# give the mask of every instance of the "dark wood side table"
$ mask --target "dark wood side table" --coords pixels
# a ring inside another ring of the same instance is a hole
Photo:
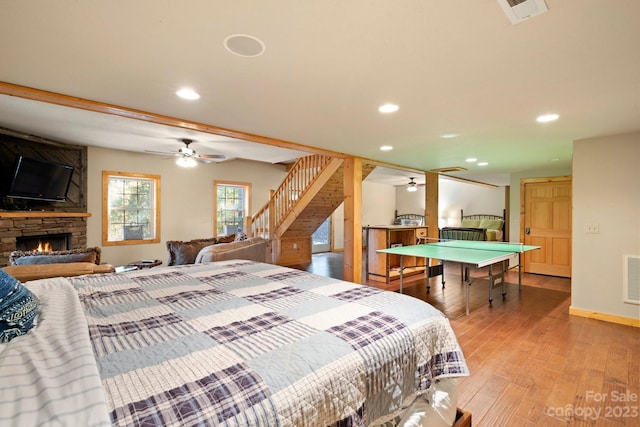
[[[158,266],[162,264],[162,261],[158,259],[149,259],[147,260],[140,260],[132,262],[127,265],[128,266],[136,267],[137,269],[141,269],[154,267]]]

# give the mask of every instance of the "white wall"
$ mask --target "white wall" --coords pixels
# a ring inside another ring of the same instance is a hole
[[[438,185],[439,227],[452,226],[460,226],[460,210],[464,208],[465,214],[487,214],[502,215],[505,207],[505,187],[494,188],[476,184],[462,182],[441,177],[439,177]],[[398,214],[425,214],[425,186],[419,186],[417,192],[408,192],[405,187],[396,187],[396,203]]]
[[[188,240],[196,238],[213,237],[213,180],[222,180],[251,183],[251,214],[255,213],[268,199],[269,191],[278,187],[286,175],[286,168],[281,165],[274,165],[243,160],[232,160],[225,162],[199,165],[191,170],[178,167],[173,160],[159,156],[93,147],[88,148],[88,212],[92,214],[88,219],[87,242],[88,246],[102,246],[102,261],[116,265],[120,265],[140,259],[160,259],[165,263],[167,258],[166,240]],[[161,212],[160,243],[154,244],[107,246],[102,245],[101,235],[102,221],[102,170],[153,174],[161,176]]]
[[[396,201],[395,197],[396,189],[394,186],[370,182],[364,180],[362,188],[362,226],[388,225],[393,223],[396,206]]]
[[[395,206],[395,187],[377,183],[369,182],[365,180],[362,186],[362,213],[361,220],[363,226],[372,225],[380,225],[391,224],[394,218]],[[344,248],[344,206],[342,203],[334,213],[332,218],[334,222],[333,227],[333,251],[342,251]]]
[[[505,207],[505,187],[490,187],[443,178],[439,178],[439,227],[449,226],[456,227],[461,226],[460,215],[461,208],[466,215],[477,214],[487,214],[503,216]]]
[[[640,306],[623,302],[623,254],[640,255],[640,132],[631,134],[588,139],[575,141],[573,147],[573,213],[572,308],[640,320]],[[586,224],[598,224],[600,233],[596,234],[585,233]]]

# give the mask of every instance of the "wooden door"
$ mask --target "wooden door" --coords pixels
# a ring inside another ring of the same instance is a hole
[[[521,183],[521,241],[528,245],[542,246],[539,250],[528,252],[524,258],[524,272],[566,277],[571,277],[572,185],[571,177],[550,177],[552,178],[524,179]]]

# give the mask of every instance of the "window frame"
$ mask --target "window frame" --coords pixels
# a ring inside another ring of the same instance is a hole
[[[246,216],[250,215],[251,209],[251,183],[234,181],[218,180],[214,180],[213,209],[213,231],[214,237],[218,237],[218,214],[217,210],[218,203],[218,199],[217,195],[219,186],[228,186],[243,187],[245,192],[245,203],[241,226],[244,233],[248,235],[247,230],[244,230],[245,220]]]
[[[160,200],[161,188],[160,175],[113,171],[102,170],[102,246],[109,246],[131,245],[142,244],[159,243],[161,239],[160,235],[161,231],[160,227],[161,223]],[[144,179],[153,181],[154,189],[154,194],[153,209],[154,217],[155,237],[150,239],[141,239],[121,240],[109,241],[109,228],[110,224],[109,217],[109,182],[111,177],[115,177],[135,179]]]

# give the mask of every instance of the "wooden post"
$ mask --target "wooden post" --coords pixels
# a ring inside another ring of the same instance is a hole
[[[345,281],[350,281],[356,283],[362,283],[362,216],[361,212],[362,206],[362,159],[358,158],[345,158],[344,163],[344,240],[343,277]]]
[[[268,220],[268,224],[264,224],[268,227],[268,240],[271,241],[271,254],[270,263],[276,264],[279,262],[281,249],[279,235],[276,239],[275,230],[275,226],[276,208],[275,204],[274,199],[275,190],[270,190],[269,193]]]
[[[439,238],[439,234],[438,219],[439,215],[438,210],[439,177],[437,173],[429,172],[425,172],[425,224],[428,228],[428,232],[429,242]],[[435,265],[440,261],[432,259],[431,261],[431,265]]]

